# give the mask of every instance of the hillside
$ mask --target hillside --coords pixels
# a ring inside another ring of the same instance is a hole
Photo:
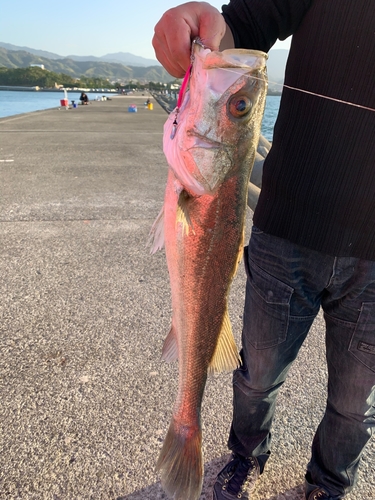
[[[59,59],[51,59],[35,55],[23,50],[21,51],[8,50],[0,47],[0,66],[8,68],[26,68],[33,64],[42,65],[48,70],[57,73],[63,73],[75,78],[80,78],[81,76],[107,78],[111,80],[123,81],[136,80],[150,82],[148,81],[167,83],[174,80],[172,76],[168,74],[162,66],[152,66],[148,67],[136,66],[128,66],[118,63],[112,63],[100,61],[75,61],[69,58]]]
[[[157,61],[146,59],[127,53],[121,52],[100,57],[88,56],[74,56],[64,57],[49,52],[31,49],[26,47],[21,50],[14,50],[20,47],[0,42],[0,67],[13,68],[25,68],[33,64],[44,65],[45,69],[57,73],[63,73],[74,78],[79,78],[83,76],[88,78],[95,77],[125,82],[132,80],[143,82],[158,82],[167,83],[174,80]],[[281,92],[286,62],[289,50],[273,49],[269,53],[269,58],[267,64],[270,90]],[[156,63],[146,66],[146,62]],[[126,61],[133,61],[133,64],[127,64]]]
[[[2,42],[0,42],[0,47],[4,48],[10,51],[25,51],[37,56],[52,59],[71,59],[75,61],[92,61],[111,62],[134,66],[160,66],[160,63],[155,59],[149,59],[126,52],[112,53],[99,57],[89,55],[87,56],[82,56],[70,55],[64,56],[54,53],[42,50],[35,49],[28,47],[14,45]]]

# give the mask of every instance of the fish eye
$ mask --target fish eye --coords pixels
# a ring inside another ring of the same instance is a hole
[[[235,118],[240,118],[246,115],[251,111],[252,107],[252,102],[250,98],[246,96],[241,96],[235,95],[229,100],[228,107],[229,113]]]

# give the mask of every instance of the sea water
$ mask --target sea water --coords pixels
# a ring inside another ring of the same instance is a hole
[[[0,117],[6,117],[28,112],[60,107],[60,99],[64,98],[64,92],[49,92],[27,91],[0,91]],[[280,103],[280,96],[267,96],[266,106],[262,124],[262,134],[270,141],[272,141],[273,129]],[[72,101],[79,102],[80,92],[68,92],[68,99],[70,104]],[[103,95],[112,95],[103,93],[88,93],[89,100],[95,100]]]
[[[272,141],[273,135],[273,131],[278,112],[279,109],[281,96],[267,96],[265,109],[263,117],[262,124],[261,132],[264,137],[270,141]]]
[[[60,100],[65,98],[63,91],[51,92],[27,91],[0,91],[0,117],[6,117],[29,112],[60,107]],[[73,100],[78,104],[81,92],[68,91],[67,94],[69,105]],[[102,93],[87,93],[89,100],[95,100],[102,97],[104,95],[109,96],[118,94]]]

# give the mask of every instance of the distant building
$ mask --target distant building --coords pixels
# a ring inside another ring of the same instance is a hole
[[[30,67],[38,67],[44,70],[45,69],[44,64],[30,64]]]

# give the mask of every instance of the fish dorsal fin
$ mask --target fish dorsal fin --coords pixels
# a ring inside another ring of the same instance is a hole
[[[178,349],[177,336],[172,322],[171,328],[164,342],[162,353],[162,358],[167,362],[174,361],[178,359]]]
[[[164,206],[163,206],[152,226],[149,235],[148,244],[151,248],[149,253],[153,254],[160,250],[164,247],[164,240],[165,242],[164,233]]]
[[[214,353],[208,368],[208,374],[223,372],[221,371],[231,371],[239,367],[240,363],[240,359],[235,341],[233,335],[228,311],[225,311],[222,327]]]
[[[188,204],[190,197],[188,193],[184,190],[182,190],[179,196],[178,201],[177,208],[176,223],[181,223],[182,225],[184,235],[189,235],[189,230],[193,228],[189,213]],[[193,232],[194,234],[194,229]]]

